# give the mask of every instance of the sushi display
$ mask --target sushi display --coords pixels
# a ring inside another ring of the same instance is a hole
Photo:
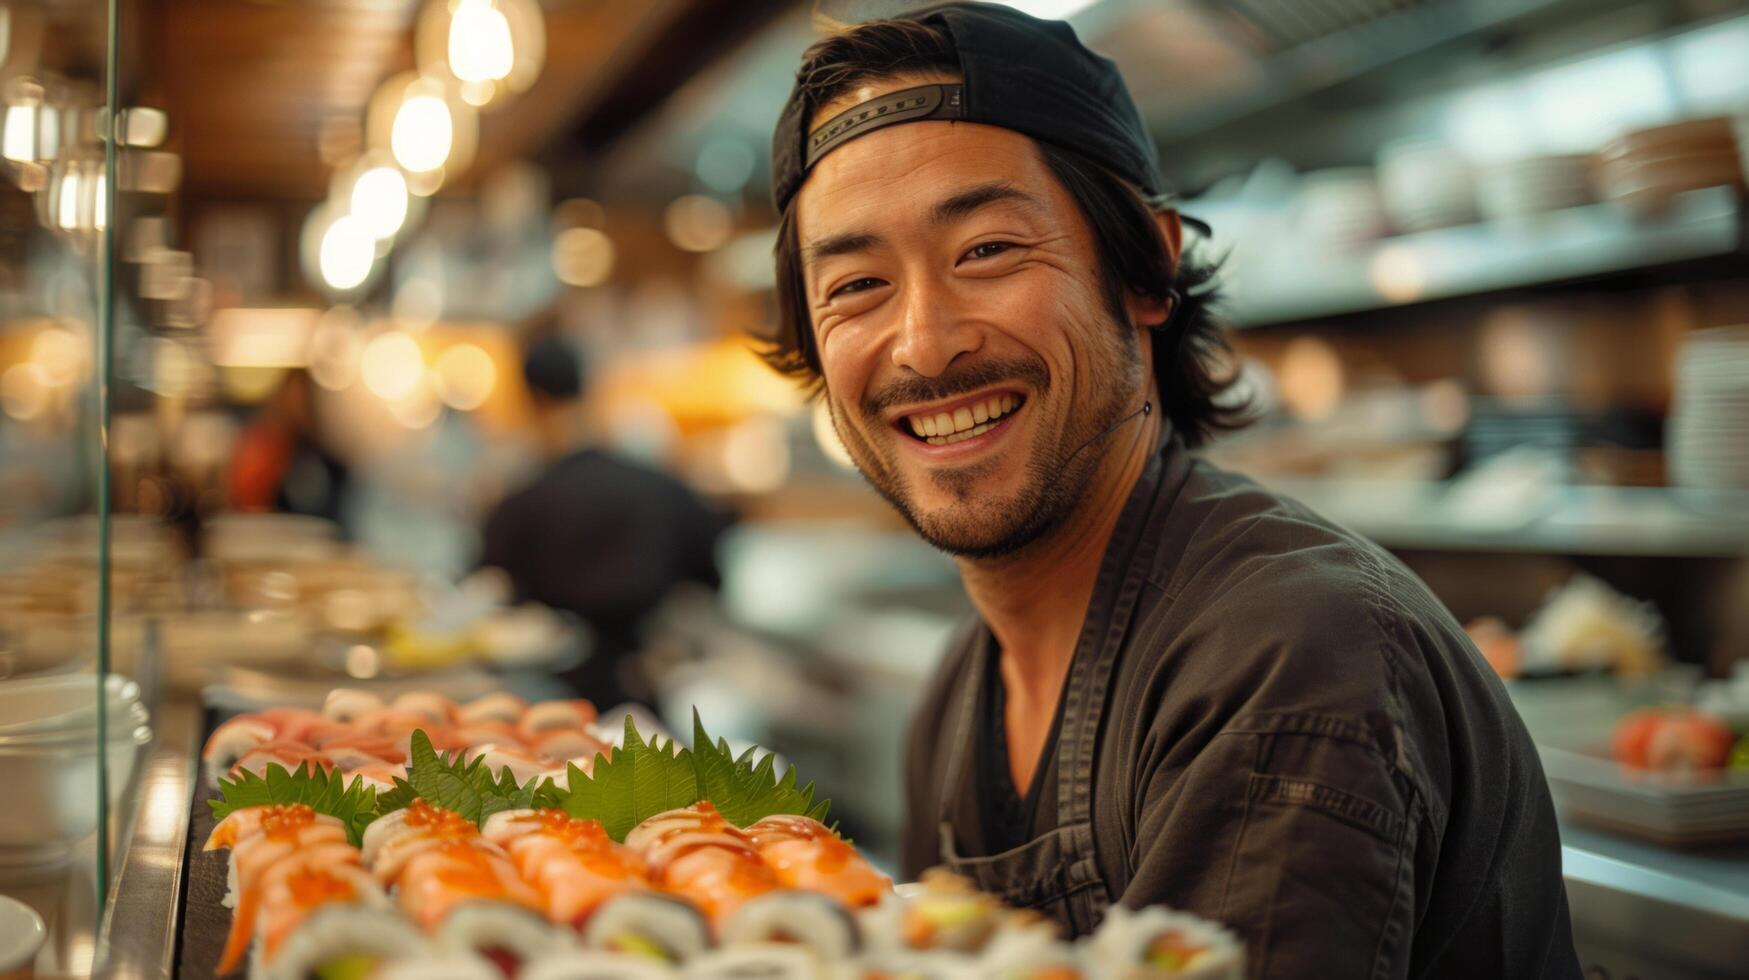
[[[270,711],[231,720],[214,732],[204,759],[221,773],[206,853],[225,862],[230,927],[216,971],[221,975],[356,980],[409,977],[559,980],[751,977],[868,980],[879,977],[1226,979],[1242,975],[1242,948],[1225,929],[1163,909],[1113,913],[1094,937],[1064,943],[1046,919],[1007,908],[958,877],[936,872],[902,891],[824,821],[827,805],[766,756],[734,755],[696,722],[692,747],[639,733],[628,718],[619,738],[606,739],[586,701],[527,706],[501,695],[460,706],[435,697],[404,696],[387,705],[353,692],[336,692],[323,712]],[[521,773],[460,733],[487,728],[521,752],[544,736],[584,735],[593,757],[568,756],[549,769]]]

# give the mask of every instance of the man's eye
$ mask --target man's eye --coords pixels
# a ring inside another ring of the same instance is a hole
[[[981,259],[993,257],[1012,248],[1013,244],[1002,241],[992,241],[980,244],[969,250],[963,258],[968,259]]]
[[[829,297],[835,297],[868,290],[880,286],[884,281],[871,277],[864,277],[845,284],[832,292]]]

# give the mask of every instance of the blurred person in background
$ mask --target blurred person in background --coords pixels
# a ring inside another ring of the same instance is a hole
[[[329,446],[315,415],[313,382],[306,370],[292,368],[238,437],[227,476],[228,497],[232,508],[241,511],[275,511],[321,517],[341,525],[351,478],[349,468]]]
[[[639,649],[644,620],[676,586],[689,581],[717,589],[720,583],[714,545],[731,521],[710,507],[680,480],[590,444],[592,434],[586,407],[586,371],[579,351],[561,339],[547,338],[532,342],[524,356],[524,378],[536,412],[536,434],[546,467],[530,484],[505,496],[485,521],[481,565],[500,568],[509,575],[519,601],[531,600],[578,615],[593,628],[596,643],[586,662],[563,678],[603,709],[627,701],[649,704],[651,693],[630,656]]]
[[[1076,936],[1091,932],[1110,905],[1171,905],[1228,924],[1244,938],[1253,977],[1578,977],[1554,810],[1535,748],[1500,682],[1450,615],[1408,569],[1369,541],[1192,453],[1213,433],[1244,421],[1226,399],[1225,337],[1208,309],[1214,267],[1184,247],[1181,216],[1168,204],[1152,141],[1115,66],[1082,46],[1070,27],[990,4],[950,3],[855,27],[807,51],[772,144],[780,323],[767,359],[819,392],[860,471],[927,541],[955,557],[975,610],[926,691],[909,733],[903,876],[942,864],[1009,902],[1040,910]]]

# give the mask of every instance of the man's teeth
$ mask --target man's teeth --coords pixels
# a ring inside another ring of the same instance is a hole
[[[932,415],[915,415],[907,418],[914,433],[932,445],[948,445],[983,434],[993,427],[998,418],[1013,411],[1019,401],[1015,395],[1005,394],[990,397],[972,405],[959,408],[951,414],[943,412]]]

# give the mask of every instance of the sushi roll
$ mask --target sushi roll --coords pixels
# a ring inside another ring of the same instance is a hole
[[[253,926],[255,937],[253,959],[256,964],[276,958],[281,946],[318,909],[330,904],[358,904],[386,907],[388,902],[374,881],[355,865],[312,866],[309,862],[288,858],[273,867],[262,883]]]
[[[985,980],[1084,980],[1093,976],[1076,946],[1059,940],[1047,930],[1005,930],[994,938],[978,961],[978,975]]]
[[[250,974],[251,980],[308,980],[314,976],[329,980],[365,980],[387,964],[404,959],[433,956],[435,947],[416,928],[391,910],[367,906],[331,904],[315,910],[283,941],[275,955],[262,957]]]
[[[308,804],[270,805],[238,808],[217,823],[204,845],[203,850],[211,851],[234,847],[238,842],[262,832],[264,823],[270,827],[294,824],[328,824],[344,829],[342,822],[335,817],[316,813]]]
[[[233,853],[233,870],[236,874],[236,896],[231,926],[218,968],[220,974],[230,973],[240,964],[251,947],[264,897],[275,891],[278,885],[299,876],[314,873],[332,878],[341,868],[357,868],[357,852],[344,843],[323,843],[289,851],[271,848],[243,851],[245,847],[262,839],[258,837],[241,844]],[[344,883],[346,896],[357,897],[353,883]],[[334,889],[319,885],[312,891],[332,895]]]
[[[502,902],[537,911],[542,906],[539,894],[518,876],[511,862],[496,846],[476,837],[470,840],[449,841],[414,855],[407,861],[396,882],[397,903],[406,916],[426,931],[435,931],[453,909],[467,902]]]
[[[1099,976],[1123,980],[1237,980],[1244,975],[1243,947],[1231,932],[1213,923],[1159,906],[1133,911],[1119,905],[1111,909],[1088,943],[1089,957]]]
[[[215,786],[219,775],[229,772],[241,758],[261,744],[273,740],[278,728],[269,722],[254,716],[245,715],[233,718],[219,725],[209,737],[202,751],[202,759]]]
[[[923,893],[901,905],[897,919],[898,938],[904,947],[921,951],[944,950],[963,953],[980,953],[1000,929],[1026,929],[1031,924],[1044,922],[1034,914],[1021,913],[1006,908],[995,897],[979,891],[968,880],[939,869],[933,869],[923,874]]]
[[[804,816],[782,815],[763,818],[745,829],[758,853],[786,887],[826,893],[852,908],[873,906],[892,891],[891,879],[877,870],[853,847],[820,822]]]
[[[525,741],[532,742],[538,735],[555,731],[571,730],[584,731],[597,715],[592,703],[585,700],[563,700],[538,703],[528,707],[517,722],[518,733]]]
[[[358,689],[336,688],[327,695],[322,712],[325,717],[333,721],[345,723],[356,723],[363,715],[385,708],[383,701],[375,695]]]
[[[634,954],[592,952],[545,958],[526,964],[517,980],[677,980],[682,975],[662,961]]]
[[[455,709],[454,716],[457,725],[474,725],[490,723],[501,723],[513,726],[520,720],[526,707],[526,701],[516,696],[502,691],[484,696]]]
[[[560,934],[540,916],[522,907],[491,902],[467,902],[453,908],[438,926],[435,935],[438,947],[447,952],[468,955],[482,959],[495,966],[501,976],[513,977],[518,975],[524,963],[544,956],[561,954],[575,947],[566,934]]]
[[[678,897],[651,892],[637,892],[623,895],[607,902],[588,919],[583,928],[582,939],[585,948],[606,953],[631,954],[646,961],[673,964],[687,962],[710,947],[710,933],[706,921],[692,905]]]
[[[516,974],[502,971],[498,966],[478,956],[452,951],[417,957],[404,958],[384,964],[378,971],[370,975],[370,980],[503,980]]]
[[[688,964],[686,974],[689,980],[822,980],[829,975],[826,966],[809,950],[801,947],[776,943],[759,943],[711,951]]]
[[[416,691],[404,693],[396,697],[389,705],[393,710],[419,715],[434,724],[447,726],[451,723],[455,708],[455,703],[443,695],[433,692]]]
[[[860,936],[856,923],[843,905],[827,895],[795,891],[777,891],[748,901],[723,924],[719,937],[726,944],[760,943],[798,946],[811,951],[818,958],[830,962],[845,961],[859,952]]]

